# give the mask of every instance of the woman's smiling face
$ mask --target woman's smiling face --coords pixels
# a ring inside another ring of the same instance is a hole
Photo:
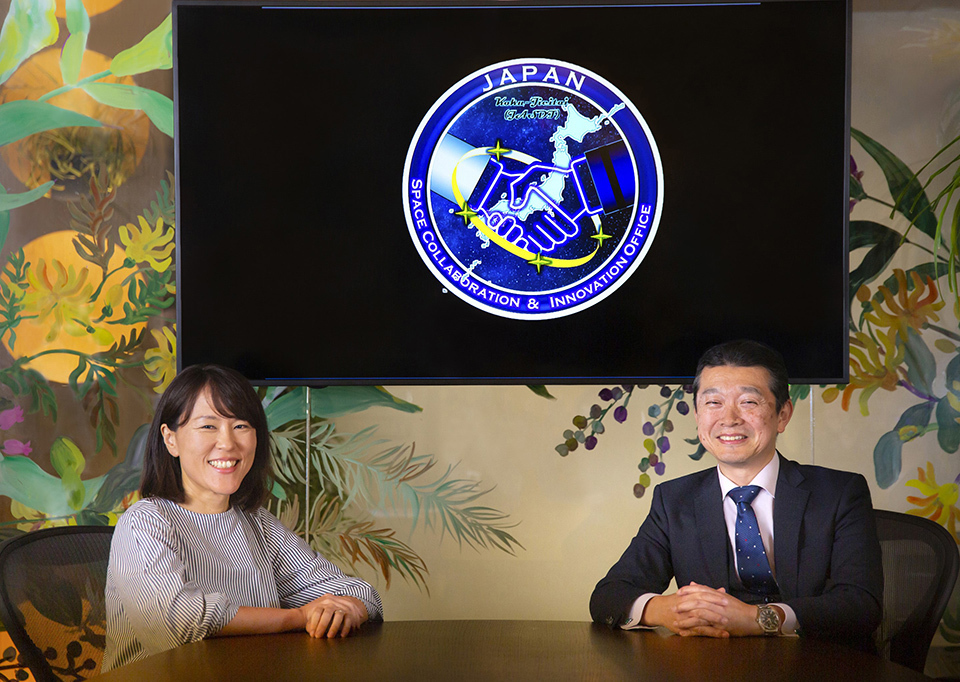
[[[217,513],[228,510],[230,495],[236,492],[252,466],[256,452],[257,436],[255,429],[245,420],[224,416],[215,409],[209,390],[205,389],[198,397],[188,418],[175,431],[165,424],[160,427],[169,454],[180,459],[182,482],[185,494],[184,508],[203,513]]]

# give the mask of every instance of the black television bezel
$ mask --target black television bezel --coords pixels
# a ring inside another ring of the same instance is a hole
[[[180,130],[177,23],[178,9],[189,6],[299,8],[342,8],[361,9],[402,8],[414,10],[418,8],[529,8],[548,9],[552,7],[713,6],[776,4],[833,3],[843,5],[845,18],[844,101],[844,160],[850,157],[850,91],[852,56],[852,0],[758,0],[754,2],[703,0],[692,2],[681,0],[612,0],[601,2],[578,0],[512,0],[508,3],[486,0],[457,3],[444,0],[423,0],[411,3],[398,0],[380,0],[373,2],[345,2],[341,0],[320,1],[316,0],[268,2],[264,0],[172,0],[173,30],[174,138],[174,159],[176,194],[180,196]],[[694,367],[690,367],[690,374],[668,373],[660,375],[619,375],[549,376],[534,375],[512,376],[342,376],[270,378],[247,376],[254,385],[298,386],[355,385],[449,385],[610,384],[686,384],[692,382]],[[791,376],[791,382],[801,384],[846,384],[849,380],[849,326],[850,322],[849,287],[849,213],[843,212],[842,262],[843,328],[841,373],[810,376]],[[176,318],[178,334],[177,369],[184,368],[183,344],[180,339],[182,324],[180,298],[182,290],[180,260],[181,248],[181,203],[176,204],[177,229],[175,242],[178,256],[176,276],[178,299]],[[849,197],[849,178],[845,162],[843,176],[843,197]],[[770,339],[757,338],[775,346]],[[726,339],[716,338],[717,343]]]

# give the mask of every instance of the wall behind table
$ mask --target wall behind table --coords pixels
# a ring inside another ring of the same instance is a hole
[[[679,386],[661,397],[659,386],[632,392],[623,424],[613,413],[627,398],[600,398],[601,387],[549,386],[553,401],[522,387],[393,387],[390,397],[337,392],[314,419],[321,462],[339,462],[350,480],[313,473],[309,515],[296,461],[303,462],[303,412],[269,392],[286,475],[273,507],[291,526],[310,531],[313,543],[381,588],[388,618],[533,618],[586,620],[589,591],[627,544],[647,512],[653,484],[712,464],[709,455],[696,461],[692,414],[681,415]],[[123,132],[121,137],[49,133],[2,155],[0,182],[8,194],[23,194],[54,179],[50,194],[0,215],[0,235],[9,220],[0,260],[8,268],[23,248],[35,272],[20,279],[23,310],[41,320],[31,336],[25,322],[0,328],[0,443],[6,459],[25,456],[33,463],[32,484],[12,491],[0,476],[0,528],[6,534],[60,523],[110,523],[134,498],[138,429],[152,417],[158,391],[168,382],[175,351],[175,292],[167,275],[175,265],[169,174],[173,169],[172,141],[159,118],[63,99],[50,102],[82,111]],[[937,430],[902,422],[905,411],[925,401],[946,400],[953,387],[946,374],[957,343],[957,317],[945,286],[946,305],[923,281],[924,295],[900,301],[917,313],[900,326],[915,355],[894,363],[898,348],[879,341],[891,328],[874,325],[875,365],[868,344],[857,337],[853,386],[844,391],[820,386],[803,399],[780,446],[793,459],[862,472],[869,479],[876,506],[935,516],[954,531],[960,458],[939,440]],[[960,90],[960,10],[951,3],[854,0],[852,124],[916,171],[959,130],[955,117]],[[90,18],[87,67],[98,70],[160,26],[171,7],[163,0],[85,2]],[[90,293],[120,262],[77,261],[73,243],[89,225],[75,214],[92,216],[91,168],[109,169],[99,196],[100,208],[114,211],[99,228],[101,261],[112,244],[136,261],[104,286],[95,305],[84,305],[80,291]],[[0,86],[0,100],[37,99],[52,88],[29,61]],[[960,599],[953,600],[930,671],[958,673],[954,646],[960,642]],[[893,250],[867,284],[871,297],[888,278],[930,259],[922,248],[908,245]],[[865,194],[890,202],[882,167],[856,141],[851,147]],[[907,220],[865,197],[853,207],[851,218],[906,231]],[[127,293],[110,287],[128,276],[153,289],[153,302],[133,301],[135,320],[117,334]],[[594,403],[607,411],[595,448],[558,446],[575,435],[574,416],[586,417],[585,438],[595,429],[589,412]],[[148,64],[131,82],[167,97],[172,95],[171,71]],[[337,434],[366,433],[360,458],[326,438],[334,427]],[[61,17],[52,51],[54,69],[69,30]],[[893,468],[889,432],[899,432],[900,469]],[[51,305],[52,293],[73,312],[60,322]],[[466,519],[475,534],[458,543],[455,528]],[[441,502],[444,481],[455,481],[460,494]],[[814,265],[809,272],[784,273],[793,284],[817,273]],[[62,362],[24,362],[44,351]],[[869,249],[851,253],[852,270]],[[873,454],[882,440],[881,467],[878,472]],[[858,323],[862,305],[855,300],[852,319]],[[388,464],[415,476],[402,480]],[[11,2],[0,0],[0,12],[6,17]],[[651,449],[663,466],[662,474],[650,458]],[[656,426],[651,437],[644,430],[644,421]],[[787,139],[782,164],[790,164]],[[116,310],[101,319],[106,303]]]

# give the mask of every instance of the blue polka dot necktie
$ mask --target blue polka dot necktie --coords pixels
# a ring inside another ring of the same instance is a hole
[[[778,593],[779,589],[773,576],[760,534],[758,521],[751,504],[761,490],[760,486],[751,485],[734,488],[727,493],[737,505],[737,515],[735,533],[736,556],[739,576],[744,587],[751,592],[762,595],[772,595]]]

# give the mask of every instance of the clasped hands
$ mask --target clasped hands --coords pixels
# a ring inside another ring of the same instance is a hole
[[[692,582],[672,594],[653,597],[645,607],[641,623],[650,626],[663,626],[682,636],[703,636],[721,638],[760,635],[764,633],[756,621],[757,607],[743,602],[730,595],[722,588],[716,589]]]
[[[327,594],[298,608],[303,615],[305,623],[304,628],[311,637],[322,638],[346,637],[350,632],[359,628],[369,617],[366,607],[361,600],[350,596],[340,596]]]

